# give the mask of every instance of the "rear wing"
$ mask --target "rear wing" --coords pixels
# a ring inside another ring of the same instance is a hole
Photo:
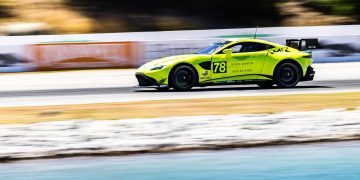
[[[288,46],[297,49],[301,51],[305,51],[314,49],[318,48],[318,39],[287,39],[286,42],[286,46]]]

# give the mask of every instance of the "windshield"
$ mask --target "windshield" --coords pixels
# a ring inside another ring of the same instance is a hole
[[[207,55],[211,54],[220,48],[227,44],[231,42],[232,41],[225,41],[227,42],[215,43],[211,45],[196,52],[195,54],[209,54]]]

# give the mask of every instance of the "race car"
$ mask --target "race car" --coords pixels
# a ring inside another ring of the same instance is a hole
[[[200,87],[216,85],[255,84],[263,88],[267,88],[276,85],[282,88],[290,88],[296,86],[299,81],[308,81],[313,80],[315,72],[311,66],[312,62],[311,54],[301,51],[295,48],[257,39],[238,39],[236,40],[227,40],[213,44],[192,54],[180,55],[163,58],[151,61],[141,66],[136,72],[136,77],[140,87],[153,87],[159,90],[168,90],[170,87],[177,91],[187,91],[197,86]],[[291,40],[289,44],[297,41]]]

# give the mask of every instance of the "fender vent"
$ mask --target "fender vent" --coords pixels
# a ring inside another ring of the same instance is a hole
[[[199,64],[203,69],[207,70],[211,70],[211,61],[205,61],[207,62],[203,62]]]

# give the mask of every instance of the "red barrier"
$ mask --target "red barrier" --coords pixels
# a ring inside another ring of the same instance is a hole
[[[75,43],[39,44],[29,45],[26,50],[27,58],[32,60],[37,68],[41,70],[71,69],[94,68],[109,68],[118,67],[122,68],[131,67],[137,67],[141,62],[141,57],[142,53],[140,44],[135,42],[87,42],[85,43]]]

